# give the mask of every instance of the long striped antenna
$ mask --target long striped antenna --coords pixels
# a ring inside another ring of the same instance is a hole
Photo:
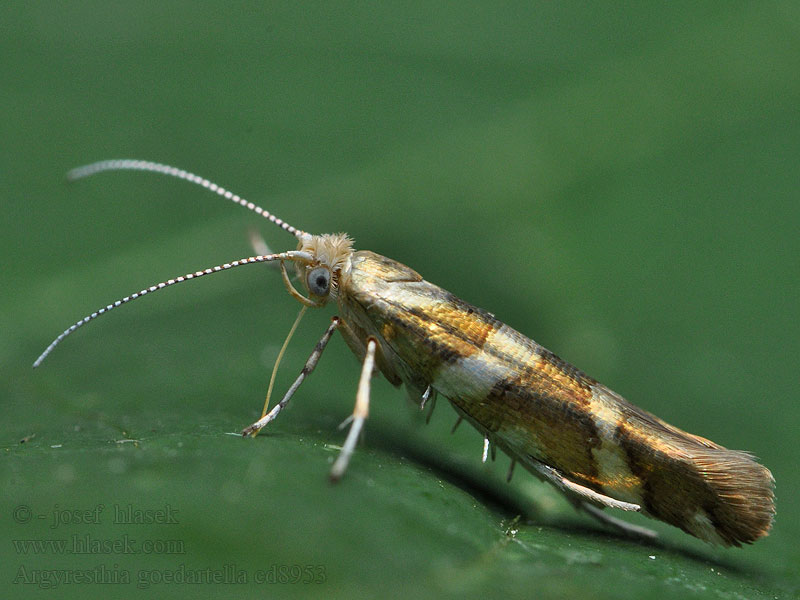
[[[173,285],[214,273],[249,264],[262,263],[287,260],[292,261],[309,261],[313,258],[309,253],[300,251],[290,251],[274,254],[252,256],[191,273],[156,284],[113,302],[84,317],[59,334],[40,355],[33,364],[34,368],[38,367],[61,341],[80,327],[106,313],[120,306],[143,296]]]
[[[72,181],[91,176],[106,171],[130,170],[152,172],[173,177],[199,185],[266,218],[276,225],[299,238],[305,238],[308,234],[290,225],[268,211],[216,184],[207,179],[182,169],[150,161],[131,159],[111,159],[97,162],[75,168],[66,173],[68,180]]]

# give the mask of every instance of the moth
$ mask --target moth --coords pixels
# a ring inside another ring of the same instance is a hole
[[[294,227],[260,207],[203,178],[183,170],[154,162],[124,159],[97,162],[71,171],[68,178],[77,179],[107,171],[134,170],[158,173],[195,183],[260,215],[298,239],[297,249],[273,254],[264,246],[259,254],[171,279],[127,296],[93,312],[62,332],[33,363],[36,368],[67,335],[100,315],[140,297],[178,283],[248,264],[277,263],[286,289],[304,307],[318,308],[334,302],[338,310],[291,387],[274,407],[241,432],[251,436],[275,419],[313,368],[336,330],[362,364],[354,408],[346,439],[331,469],[333,481],[344,475],[369,411],[371,377],[379,372],[395,386],[405,386],[409,396],[423,407],[440,395],[448,399],[460,419],[468,422],[483,435],[483,461],[495,446],[511,457],[510,479],[515,463],[559,489],[574,507],[627,534],[653,538],[653,532],[601,512],[605,508],[635,511],[670,524],[702,540],[731,547],[752,542],[769,533],[775,512],[772,474],[748,452],[729,450],[705,438],[682,431],[634,405],[493,316],[429,282],[408,266],[370,251],[354,249],[352,240],[345,234],[312,235]],[[303,292],[295,287],[286,269],[291,264]]]

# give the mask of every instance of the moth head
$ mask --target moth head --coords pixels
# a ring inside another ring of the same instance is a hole
[[[298,246],[298,252],[309,254],[310,260],[296,261],[295,266],[298,277],[307,291],[311,300],[320,305],[324,304],[331,298],[335,298],[338,290],[342,272],[348,268],[353,249],[353,242],[345,233],[333,234],[313,235],[307,234],[301,236]]]

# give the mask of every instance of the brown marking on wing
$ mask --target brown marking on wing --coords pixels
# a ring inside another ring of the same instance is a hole
[[[747,453],[729,450],[699,437],[684,432],[656,418],[654,427],[653,416],[629,404],[628,409],[618,425],[617,437],[628,458],[630,468],[643,482],[643,506],[647,513],[700,538],[735,546],[752,542],[768,533],[774,513],[773,479],[769,470],[759,464]],[[698,516],[707,518],[719,539],[710,538],[697,523]]]
[[[492,328],[491,324],[485,324],[482,329],[479,322],[465,323],[463,329],[458,327],[451,316],[449,321],[440,320],[433,308],[428,312],[401,309],[390,304],[374,319],[382,321],[381,328],[392,332],[392,338],[387,340],[403,359],[410,365],[428,376],[430,381],[440,365],[453,363],[462,358],[468,357],[480,351],[480,346]]]
[[[570,479],[596,489],[597,470],[592,450],[599,442],[596,426],[589,414],[582,406],[586,399],[535,371],[530,371],[515,378],[498,381],[485,399],[471,401],[463,398],[451,400],[488,430],[505,436],[511,430],[513,439],[526,438],[530,441],[525,447],[514,449],[526,453],[568,475]]]

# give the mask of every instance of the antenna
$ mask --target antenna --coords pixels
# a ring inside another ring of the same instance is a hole
[[[33,367],[37,368],[61,341],[80,327],[102,315],[120,306],[143,296],[176,284],[243,265],[275,261],[309,261],[313,258],[309,253],[300,251],[289,251],[275,254],[252,256],[191,273],[153,285],[109,304],[86,316],[75,323],[58,335],[33,363]]]
[[[210,181],[193,173],[171,166],[150,161],[131,159],[111,159],[97,162],[75,168],[66,173],[68,180],[72,181],[91,176],[106,171],[133,170],[157,173],[184,180],[201,186],[266,218],[276,225],[299,238],[303,238],[308,234],[290,225],[270,212]]]

